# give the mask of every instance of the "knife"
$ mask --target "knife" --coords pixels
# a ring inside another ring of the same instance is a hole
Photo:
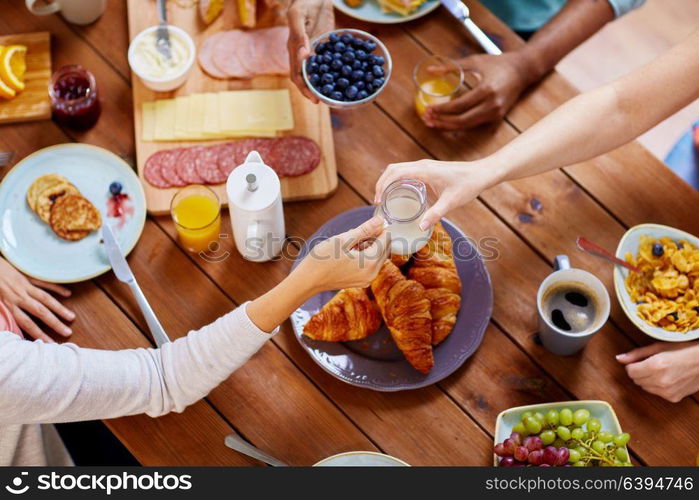
[[[159,19],[159,24],[156,33],[156,48],[165,58],[168,62],[172,59],[171,46],[167,24],[166,0],[157,0],[157,4]]]
[[[170,342],[170,340],[161,325],[138,284],[119,246],[112,229],[105,223],[102,228],[102,235],[107,255],[115,275],[122,282],[128,284],[132,292],[145,319],[157,346],[160,347],[164,344]]]
[[[460,0],[440,0],[442,5],[468,30],[485,51],[487,54],[498,55],[502,54],[501,50],[470,18],[470,12],[467,6]]]

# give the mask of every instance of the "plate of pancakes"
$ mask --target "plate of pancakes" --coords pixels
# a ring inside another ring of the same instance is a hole
[[[143,229],[146,215],[146,205],[142,186],[132,168],[118,156],[102,148],[84,144],[62,144],[40,150],[19,161],[5,176],[0,184],[0,251],[7,260],[24,273],[35,278],[57,283],[67,283],[83,281],[102,274],[110,269],[109,261],[102,247],[100,229],[106,223],[114,229],[121,248],[126,255],[135,245]],[[121,187],[117,205],[109,186],[117,182]]]

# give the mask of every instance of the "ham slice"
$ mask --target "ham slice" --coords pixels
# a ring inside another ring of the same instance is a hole
[[[223,33],[217,33],[205,39],[199,50],[198,60],[202,68],[206,73],[215,78],[224,79],[228,78],[227,74],[219,69],[213,62],[213,58],[215,51],[214,47]]]

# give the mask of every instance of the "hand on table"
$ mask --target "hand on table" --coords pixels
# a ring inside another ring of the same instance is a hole
[[[32,319],[29,314],[39,319],[45,324],[61,335],[68,336],[72,334],[72,330],[64,323],[75,319],[75,314],[63,305],[45,290],[51,291],[63,297],[69,297],[71,292],[65,287],[26,277],[18,271],[4,259],[0,258],[0,297],[4,302],[13,315],[19,327],[30,337],[48,342],[54,342]]]
[[[497,179],[494,168],[484,160],[471,162],[446,162],[426,159],[412,162],[398,163],[389,165],[378,180],[375,192],[375,203],[379,204],[383,191],[393,182],[400,179],[417,179],[428,185],[440,198],[426,211],[420,224],[420,229],[425,230],[435,224],[450,211],[473,200],[484,190],[496,183]]]
[[[626,366],[627,373],[632,380],[643,389],[651,393],[662,397],[671,402],[678,402],[684,398],[699,391],[699,342],[677,343],[658,342],[647,346],[635,349],[627,353],[618,355],[617,360]]]
[[[310,40],[334,28],[334,16],[332,0],[293,0],[288,10],[288,23],[290,31],[288,42],[288,49],[290,61],[290,78],[303,94],[316,104],[319,100],[309,91],[303,79],[302,72],[302,64],[310,55]]]
[[[479,79],[478,84],[448,103],[428,107],[424,115],[423,119],[428,126],[443,129],[455,130],[475,127],[482,124],[503,118],[529,84],[530,76],[521,56],[516,51],[499,55],[486,55],[482,54],[470,56],[458,61],[465,73],[474,73]]]

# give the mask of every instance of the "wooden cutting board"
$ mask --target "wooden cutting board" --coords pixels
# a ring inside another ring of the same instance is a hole
[[[25,77],[25,88],[21,93],[11,100],[0,99],[0,124],[47,119],[51,118],[51,108],[48,90],[51,72],[50,33],[46,32],[6,35],[0,36],[0,45],[7,45],[18,44],[27,46],[26,62],[27,66]]]
[[[145,102],[204,92],[215,92],[225,90],[290,88],[295,128],[283,135],[299,135],[311,138],[319,145],[322,155],[319,167],[311,173],[297,177],[281,179],[282,196],[285,201],[293,201],[324,198],[333,193],[337,186],[337,176],[330,114],[327,106],[313,104],[300,93],[287,77],[264,76],[248,80],[220,80],[208,77],[196,63],[183,87],[171,92],[155,92],[144,86],[136,75],[132,73],[136,152],[138,172],[144,187],[149,214],[169,213],[171,198],[179,188],[161,189],[151,186],[143,176],[143,165],[151,154],[159,150],[192,145],[208,145],[227,141],[167,142],[146,142],[142,140],[141,105]],[[195,45],[199,48],[207,36],[224,29],[239,27],[236,2],[226,0],[223,14],[211,25],[207,26],[199,19],[195,1],[187,3],[167,2],[168,22],[187,31],[195,39]],[[129,37],[131,41],[143,29],[157,24],[156,3],[151,1],[128,0]],[[268,11],[258,18],[258,28],[284,23],[280,15]],[[226,201],[225,184],[211,186],[225,205]]]

